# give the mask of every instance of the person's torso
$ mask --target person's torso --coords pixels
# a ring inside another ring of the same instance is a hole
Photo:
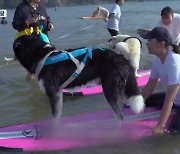
[[[180,56],[179,54],[175,54],[173,51],[169,51],[169,52],[166,58],[164,63],[162,65],[160,58],[156,57],[155,61],[154,61],[156,68],[158,75],[160,79],[160,82],[164,90],[166,91],[170,81],[168,80],[171,80],[176,77],[174,76],[179,76],[180,79],[180,76],[180,71],[176,71],[178,72],[171,70],[167,70],[172,67],[169,65],[174,65],[175,67],[173,68],[180,67]],[[180,106],[180,88],[177,94],[176,98],[174,102],[175,104]],[[180,80],[179,78],[177,82],[176,80],[174,84],[180,84]]]
[[[34,8],[29,4],[25,3],[26,4],[22,4],[19,9],[22,9],[22,12],[20,12],[24,15],[22,15],[22,19],[20,20],[24,21],[31,16],[36,16],[38,17],[38,21],[35,23],[30,26],[36,26],[43,25],[43,32],[46,32],[47,30],[47,19],[48,21],[47,17],[48,19],[45,9],[42,5],[38,5],[38,7],[36,9]]]
[[[119,31],[119,22],[121,18],[121,13],[120,6],[118,4],[114,4],[110,11],[110,14],[113,13],[114,15],[115,16],[111,16],[111,14],[110,16],[107,23],[107,28],[111,29],[115,29],[115,30]]]
[[[171,35],[172,39],[172,43],[176,45],[179,45],[180,41],[180,15],[175,13],[174,14],[174,18],[171,24],[167,26],[166,26],[161,22],[160,21],[160,26],[163,27],[167,28],[169,32]]]

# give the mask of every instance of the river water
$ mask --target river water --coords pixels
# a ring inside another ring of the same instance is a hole
[[[27,82],[25,78],[27,73],[17,61],[8,63],[4,61],[4,57],[13,57],[13,52],[12,45],[14,36],[17,32],[11,26],[14,10],[8,10],[8,25],[0,25],[0,127],[31,122],[44,119],[51,117],[50,105],[49,105],[47,97],[43,95],[38,86],[36,81]],[[101,20],[84,20],[77,18],[80,16],[87,16],[91,14],[94,9],[96,9],[97,5],[89,5],[85,6],[73,6],[57,8],[56,12],[54,8],[47,9],[49,15],[55,27],[54,31],[50,32],[49,35],[52,42],[58,49],[63,49],[74,48],[83,46],[92,47],[109,40],[110,36],[106,29],[106,23]],[[120,25],[120,32],[123,34],[128,34],[132,36],[137,36],[136,29],[141,28],[152,28],[160,18],[160,12],[163,7],[167,6],[171,6],[175,12],[180,13],[179,7],[180,5],[180,1],[170,1],[133,2],[127,2],[121,7],[122,11],[122,21]],[[166,136],[159,136],[157,137],[151,137],[130,145],[123,145],[114,146],[110,145],[105,147],[94,147],[62,152],[63,153],[93,153],[114,154],[123,153],[132,154],[136,153],[141,154],[145,153],[149,154],[153,153],[164,154],[180,154],[180,141],[178,137]],[[79,97],[64,97],[64,102],[63,115],[74,115],[102,109],[110,108],[103,95],[93,95],[95,96]],[[152,56],[148,55],[145,43],[141,38],[143,45],[141,56],[140,69],[146,69],[150,68],[152,60]],[[110,10],[112,4],[100,4]]]

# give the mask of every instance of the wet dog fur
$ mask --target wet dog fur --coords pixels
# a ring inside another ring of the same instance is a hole
[[[107,42],[103,44],[99,45],[99,47],[102,47],[110,49],[116,52],[116,53],[124,55],[125,58],[128,59],[135,70],[135,75],[136,77],[140,77],[137,71],[139,70],[140,57],[141,53],[141,49],[142,47],[141,42],[137,37],[133,37],[129,35],[120,34],[116,36],[114,36],[112,37],[109,42]]]
[[[104,51],[98,48],[92,50],[92,59],[88,59],[86,64],[80,75],[65,88],[73,88],[79,86],[85,85],[89,81],[97,80],[97,79],[101,82],[104,95],[113,110],[116,114],[119,120],[122,120],[122,110],[125,103],[129,105],[133,111],[137,113],[142,111],[144,107],[144,101],[140,93],[136,80],[133,68],[128,60],[122,55],[118,54],[111,50],[107,49]],[[62,115],[63,99],[63,90],[58,88],[73,74],[77,66],[70,60],[66,60],[64,61],[49,65],[45,65],[37,78],[41,91],[48,96],[50,103],[53,117],[57,118]],[[26,68],[29,73],[34,74],[37,66],[44,56],[50,52],[57,49],[53,45],[45,43],[36,35],[30,36],[22,36],[15,40],[13,47],[15,55],[24,68]],[[84,55],[77,57],[77,59],[81,61]],[[67,49],[66,51],[71,51],[76,49]],[[57,54],[58,53],[53,53],[49,56]]]

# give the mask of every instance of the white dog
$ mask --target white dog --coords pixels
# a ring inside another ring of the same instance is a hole
[[[119,54],[125,55],[124,56],[125,58],[129,60],[131,64],[134,68],[135,69],[135,73],[136,77],[140,77],[137,72],[139,68],[140,57],[141,49],[141,42],[138,38],[129,36],[130,35],[124,35],[120,34],[116,36],[113,36],[109,43],[108,42],[104,44],[99,45],[98,47],[107,48],[112,50]]]

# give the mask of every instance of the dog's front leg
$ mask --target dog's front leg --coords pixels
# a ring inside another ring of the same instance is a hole
[[[63,91],[64,90],[60,89],[58,95],[57,93],[58,97],[58,100],[55,104],[55,112],[54,116],[55,120],[54,118],[55,122],[55,127],[58,128],[59,128],[60,124],[61,117],[62,115],[63,101]]]
[[[52,89],[51,91],[49,90],[47,94],[49,98],[52,112],[53,117],[51,122],[44,128],[43,127],[43,131],[44,137],[56,137],[58,135],[61,125],[60,126],[62,112],[63,102],[63,92],[62,90],[58,91],[58,89],[55,93]]]
[[[62,115],[63,101],[63,91],[64,90],[60,89],[58,94],[58,98],[59,98],[57,103],[56,104],[56,117],[61,117]]]

